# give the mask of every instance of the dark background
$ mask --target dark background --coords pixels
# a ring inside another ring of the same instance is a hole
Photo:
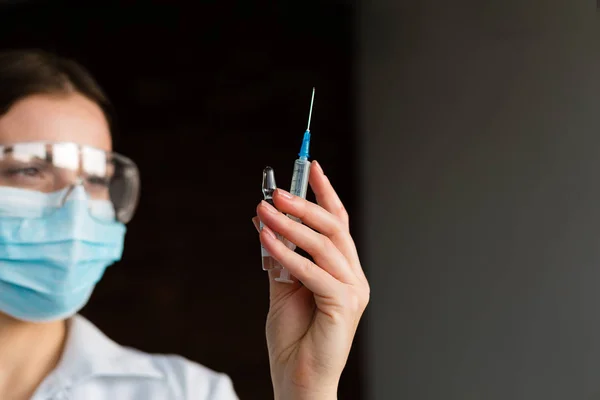
[[[365,385],[363,398],[380,400],[600,400],[600,183],[600,16],[593,1],[551,0],[480,1],[372,0],[353,4],[329,1],[204,3],[199,11],[172,6],[115,8],[106,6],[89,11],[53,5],[54,12],[6,14],[0,39],[7,46],[41,42],[82,58],[114,97],[125,129],[122,150],[138,159],[145,177],[142,210],[132,224],[125,262],[110,269],[85,313],[116,340],[150,351],[177,352],[231,375],[242,398],[271,398],[263,330],[267,305],[267,281],[259,269],[258,244],[249,220],[259,198],[259,175],[266,162],[276,167],[279,181],[287,184],[304,127],[311,86],[316,85],[313,156],[321,161],[354,216],[353,229],[372,288],[371,301],[342,384],[339,399],[356,399]]]
[[[149,1],[97,2],[8,2],[0,6],[0,48],[38,47],[77,59],[90,70],[113,101],[118,114],[119,140],[115,149],[136,160],[141,170],[143,187],[139,212],[130,224],[123,261],[109,268],[83,314],[117,342],[149,352],[176,353],[230,375],[241,399],[272,399],[264,326],[268,305],[268,279],[261,269],[258,237],[251,221],[262,195],[260,188],[263,167],[274,166],[279,186],[289,188],[293,166],[306,125],[312,87],[317,86],[312,125],[312,157],[320,161],[352,215],[357,211],[354,112],[354,7],[347,1],[266,2],[254,1],[220,2]],[[357,340],[341,384],[340,399],[361,399],[360,346]]]

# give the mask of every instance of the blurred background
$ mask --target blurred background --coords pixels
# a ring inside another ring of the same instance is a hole
[[[261,270],[260,243],[251,219],[261,198],[262,168],[273,166],[279,186],[289,189],[293,167],[306,128],[313,85],[317,88],[312,123],[311,158],[319,160],[351,212],[357,213],[353,62],[354,53],[354,9],[344,2],[311,0],[302,2],[130,1],[33,1],[5,2],[0,9],[0,48],[40,47],[77,60],[89,69],[109,95],[117,110],[119,130],[116,150],[137,161],[142,175],[142,196],[138,214],[130,224],[123,261],[109,268],[83,314],[117,342],[149,352],[175,353],[230,375],[241,399],[268,399],[273,397],[264,330],[269,298],[267,274]],[[340,390],[341,398],[360,398],[360,345],[357,341]]]
[[[121,138],[117,148],[140,163],[144,186],[140,212],[131,224],[124,262],[110,268],[84,314],[117,341],[151,352],[178,353],[231,376],[241,399],[272,399],[263,330],[268,298],[266,277],[260,270],[258,242],[250,220],[261,197],[258,180],[266,163],[275,168],[280,186],[287,185],[305,124],[312,85],[317,87],[313,124],[313,156],[322,163],[353,217],[352,227],[372,289],[372,298],[341,383],[339,399],[552,400],[600,399],[600,206],[600,14],[594,1],[530,0],[433,2],[423,0],[315,1],[291,2],[160,2],[6,2],[0,13],[1,47],[41,47],[77,58],[95,74],[114,101],[120,116]]]

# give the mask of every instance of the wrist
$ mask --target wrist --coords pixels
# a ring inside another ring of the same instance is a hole
[[[340,378],[339,376],[324,376],[325,374],[306,376],[309,374],[290,376],[280,372],[271,374],[274,393],[274,400],[337,400],[338,389]]]
[[[284,390],[279,390],[275,388],[274,393],[274,399],[277,400],[337,400],[337,387],[333,388],[321,388],[318,390],[313,390],[305,388],[296,388]]]
[[[337,393],[329,394],[324,393],[320,392],[304,392],[302,393],[284,393],[274,396],[274,400],[338,400]]]

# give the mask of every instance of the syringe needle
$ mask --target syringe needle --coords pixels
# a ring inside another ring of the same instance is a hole
[[[310,127],[312,114],[314,100],[315,92],[315,87],[313,87],[312,95],[311,100],[309,115],[307,129],[307,131],[310,131]]]
[[[301,198],[305,199],[308,186],[310,167],[311,163],[308,161],[309,155],[309,148],[311,135],[310,130],[310,126],[314,101],[315,92],[315,88],[313,87],[312,95],[307,128],[304,134],[301,149],[298,155],[299,157],[295,162],[290,193]],[[290,276],[289,272],[286,268],[282,268],[279,277],[274,279],[276,281],[286,283],[294,283]],[[287,239],[283,238],[284,243],[290,250],[295,251],[296,245]],[[302,222],[299,218],[289,214],[287,216],[297,222],[302,223]]]

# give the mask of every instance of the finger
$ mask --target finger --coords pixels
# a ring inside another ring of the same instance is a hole
[[[270,285],[270,295],[271,301],[278,298],[285,296],[289,293],[296,291],[299,285],[299,282],[294,282],[294,284],[277,284],[276,278],[280,277],[281,269],[273,269],[266,271],[269,277]],[[251,219],[256,229],[260,235],[261,229],[260,225],[261,223],[260,218],[257,216]]]
[[[309,179],[309,181],[311,188],[315,194],[317,202],[320,205],[326,210],[342,220],[348,230],[349,228],[349,216],[343,204],[320,165],[316,160],[311,163],[311,169]]]
[[[274,202],[279,210],[297,217],[301,219],[303,223],[327,236],[346,258],[350,264],[356,275],[362,278],[363,274],[355,244],[344,222],[320,206],[281,190],[277,189],[274,196]]]
[[[292,275],[302,282],[305,287],[315,294],[321,296],[330,297],[339,290],[342,283],[338,281],[326,271],[320,268],[309,260],[297,253],[287,248],[281,241],[277,240],[273,231],[266,226],[264,226],[260,234],[260,240],[263,245],[275,259],[279,261]]]
[[[267,226],[310,254],[314,259],[317,265],[339,280],[345,283],[356,283],[356,275],[352,270],[347,259],[329,238],[287,217],[266,202],[262,201],[257,210],[260,220]]]
[[[325,235],[329,237],[338,236],[344,234],[349,237],[349,235],[344,224],[339,218],[320,206],[297,196],[295,196],[281,189],[276,189],[273,198],[275,205],[279,211],[292,215],[300,219],[305,224]]]
[[[349,232],[349,216],[342,202],[324,172],[321,166],[317,161],[312,161],[309,182],[314,193],[318,204],[341,220],[345,227]],[[360,279],[366,282],[367,280],[361,265],[354,242],[352,242],[352,248],[346,249],[345,254],[354,254],[351,258],[351,266]]]

